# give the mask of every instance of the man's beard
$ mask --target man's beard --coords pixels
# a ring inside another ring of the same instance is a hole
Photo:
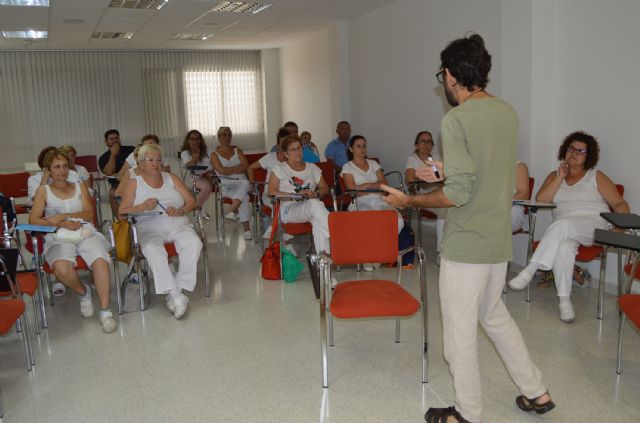
[[[446,99],[450,106],[455,107],[459,105],[458,101],[455,97],[453,92],[449,87],[445,86],[444,87],[445,95]]]

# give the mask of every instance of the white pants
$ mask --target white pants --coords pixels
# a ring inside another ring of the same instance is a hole
[[[323,202],[317,199],[311,199],[299,202],[295,202],[281,203],[281,209],[280,214],[282,223],[299,223],[310,222],[312,225],[313,236],[316,252],[324,251],[330,253],[328,222],[329,213]]]
[[[598,216],[579,216],[559,219],[553,222],[546,230],[540,242],[532,256],[531,261],[537,264],[543,270],[553,270],[555,282],[559,296],[569,296],[571,292],[575,258],[579,245],[590,246],[593,242],[594,230],[598,228],[607,229],[607,223]]]
[[[240,180],[222,180],[221,187],[221,192],[223,197],[241,201],[238,211],[239,215],[239,220],[242,222],[248,222],[250,218],[250,213],[249,196],[248,192],[249,188],[249,181],[244,179]]]
[[[165,294],[176,289],[180,291],[185,290],[192,292],[195,288],[197,275],[197,265],[202,247],[202,243],[190,224],[169,225],[165,222],[161,225],[149,222],[138,228],[138,235],[142,250],[154,277],[155,289],[157,294]],[[167,242],[174,242],[179,258],[179,267],[174,277],[169,267],[167,251],[163,245]]]
[[[383,200],[381,196],[377,195],[366,195],[357,197],[357,211],[377,210],[392,210],[396,211],[397,215],[398,223],[398,234],[403,229],[404,225],[404,220],[401,214],[393,207],[388,204]],[[356,206],[355,202],[352,202],[349,207],[350,211],[356,210]]]
[[[501,299],[507,268],[507,262],[495,264],[472,264],[453,262],[443,258],[440,266],[439,287],[443,326],[443,340],[444,356],[448,363],[454,384],[454,400],[456,408],[464,418],[472,422],[481,422],[482,407],[481,400],[481,386],[478,357],[477,330],[479,322],[493,342],[505,365],[513,381],[518,387],[521,394],[528,398],[535,398],[545,393],[546,389],[541,380],[541,373],[532,361],[522,335]]]
[[[525,214],[523,206],[514,205],[511,209],[512,232],[515,232],[523,227],[525,219]]]

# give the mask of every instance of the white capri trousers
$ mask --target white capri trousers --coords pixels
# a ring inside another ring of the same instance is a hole
[[[239,216],[239,220],[242,222],[246,222],[250,220],[249,190],[249,181],[244,179],[239,180],[221,180],[221,192],[223,197],[238,200],[240,200],[241,203],[238,210]]]
[[[542,237],[540,242],[532,256],[531,261],[537,263],[542,270],[553,270],[555,282],[559,296],[569,296],[571,292],[575,258],[579,245],[591,246],[593,242],[594,230],[598,228],[606,229],[608,225],[600,216],[575,216],[556,220],[548,227]]]
[[[402,216],[396,209],[385,202],[380,196],[376,195],[365,195],[357,198],[357,211],[378,210],[392,210],[396,211],[398,223],[398,233],[400,233],[404,226],[404,220]],[[356,206],[355,202],[352,202],[349,207],[349,210],[352,211],[356,210]]]
[[[55,241],[53,234],[49,234],[45,237],[45,241],[43,249],[43,253],[47,262],[51,267],[56,260],[66,260],[75,263],[77,255],[79,256],[91,267],[95,260],[102,258],[109,263],[112,261],[108,252],[109,244],[103,235],[98,232],[93,235],[86,238],[80,242],[76,243],[65,241]]]
[[[147,222],[143,225],[138,225],[138,236],[142,251],[154,276],[155,289],[157,294],[165,294],[175,289],[180,291],[185,290],[192,292],[195,288],[197,276],[197,266],[203,244],[189,223],[180,223],[173,225],[167,224],[166,220],[161,222]],[[164,246],[165,242],[174,242],[179,258],[179,265],[177,273],[173,275],[169,266],[167,252]]]
[[[311,199],[298,202],[291,202],[281,203],[281,209],[280,214],[282,223],[301,223],[308,222],[312,224],[312,230],[315,247],[317,252],[325,251],[326,253],[330,253],[330,249],[328,223],[328,219],[329,213],[323,202],[317,199]]]
[[[523,227],[525,219],[525,211],[523,206],[514,205],[511,209],[512,232],[515,232]]]

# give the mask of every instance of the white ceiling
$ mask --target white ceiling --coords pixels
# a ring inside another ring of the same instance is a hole
[[[0,6],[0,31],[23,31],[28,29],[48,31],[48,39],[27,41],[0,37],[0,50],[27,49],[251,49],[278,47],[307,34],[318,30],[333,22],[352,18],[395,1],[391,0],[256,0],[260,3],[271,3],[271,7],[258,14],[245,14],[210,11],[222,2],[218,0],[170,0],[161,10],[110,8],[111,0],[50,0],[50,7]],[[92,32],[134,32],[132,39],[91,39]],[[206,40],[170,40],[176,33],[215,34]],[[63,22],[72,19],[85,21],[73,24]]]

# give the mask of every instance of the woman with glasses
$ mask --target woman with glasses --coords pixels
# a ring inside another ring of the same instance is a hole
[[[414,145],[414,152],[408,157],[405,168],[405,181],[410,184],[419,180],[416,176],[416,169],[429,166],[428,162],[432,160],[434,143],[432,135],[429,131],[419,131],[415,138]],[[440,249],[442,242],[446,212],[446,208],[426,209],[436,216],[436,247],[439,256]],[[426,183],[421,183],[413,186],[414,193],[425,193],[438,188],[438,185],[430,185]]]
[[[206,172],[211,166],[206,144],[202,134],[196,130],[191,130],[186,135],[181,149],[180,158],[185,166],[206,166],[207,170],[198,171],[194,172],[197,176],[196,181],[196,186],[199,191],[197,198],[197,205],[202,208],[204,203],[212,192],[212,183],[209,177],[206,176]]]
[[[231,145],[232,133],[230,127],[220,127],[217,134],[219,145],[211,155],[210,159],[212,166],[216,173],[220,178],[220,186],[223,197],[230,198],[232,202],[230,210],[224,217],[231,220],[238,220],[243,224],[245,240],[251,240],[252,236],[249,223],[250,214],[249,197],[249,182],[245,173],[249,166],[248,162],[241,149]],[[236,218],[236,210],[239,214]]]
[[[558,292],[560,317],[563,322],[570,323],[576,317],[570,298],[575,257],[579,245],[589,245],[593,243],[594,229],[607,229],[607,222],[600,216],[600,212],[608,212],[610,207],[615,213],[629,213],[629,207],[618,191],[614,183],[602,172],[595,168],[599,158],[599,145],[593,136],[581,131],[568,134],[558,152],[559,168],[548,175],[536,196],[536,201],[555,204],[553,211],[553,222],[546,230],[528,266],[508,284],[513,289],[520,290],[527,286],[538,269],[553,270],[556,287]]]
[[[154,276],[155,292],[159,294],[165,294],[167,307],[177,320],[186,313],[189,299],[182,291],[192,292],[196,286],[197,264],[202,247],[201,240],[195,232],[186,215],[195,208],[196,202],[190,191],[178,176],[163,171],[162,149],[157,145],[149,144],[141,147],[138,153],[138,174],[131,178],[125,187],[119,210],[119,214],[153,211],[162,213],[149,216],[141,216],[137,218],[137,232],[142,251]],[[169,266],[167,252],[163,244],[173,242],[179,257],[179,265],[177,273],[173,274]]]

